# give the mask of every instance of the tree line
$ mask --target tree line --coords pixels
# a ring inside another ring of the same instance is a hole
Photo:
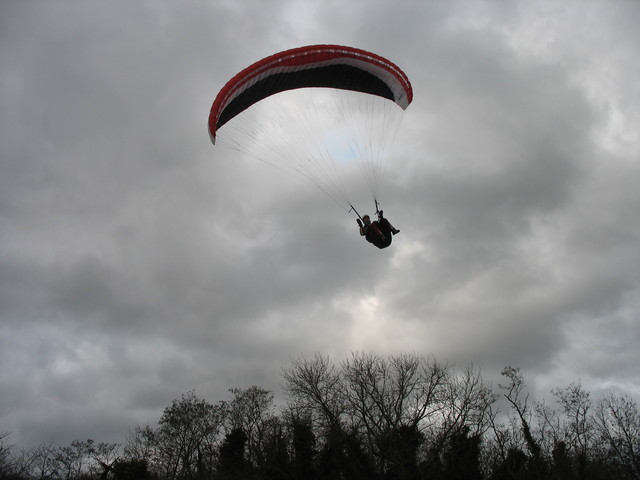
[[[136,426],[121,444],[77,440],[68,445],[44,444],[18,452],[9,444],[10,434],[0,434],[0,479],[79,480],[146,480],[289,479],[458,480],[555,479],[559,480],[640,479],[640,412],[637,402],[625,394],[609,393],[596,401],[578,382],[552,390],[553,404],[530,400],[521,370],[507,366],[502,372],[503,381],[494,390],[473,366],[458,368],[428,356],[408,354],[385,357],[372,353],[354,353],[340,363],[334,363],[329,356],[299,357],[283,373],[283,387],[287,402],[277,409],[272,392],[256,386],[230,389],[231,399],[212,404],[189,391],[165,408],[156,426]]]

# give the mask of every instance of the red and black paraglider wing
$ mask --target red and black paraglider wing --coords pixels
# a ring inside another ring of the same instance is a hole
[[[325,87],[356,91],[379,96],[394,101],[404,110],[411,103],[413,94],[410,82],[403,71],[390,61],[378,55],[362,50],[344,46],[332,45],[316,45],[292,49],[269,56],[244,69],[230,80],[221,90],[213,103],[208,122],[211,139],[215,142],[216,131],[234,117],[260,100],[283,91],[309,87]]]

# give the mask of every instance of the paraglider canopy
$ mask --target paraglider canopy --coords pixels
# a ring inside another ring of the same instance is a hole
[[[351,214],[357,214],[350,196],[365,194],[358,184],[366,184],[378,210],[385,160],[388,156],[388,146],[395,137],[403,115],[413,98],[412,87],[407,75],[391,61],[379,55],[352,47],[336,45],[312,45],[287,50],[259,60],[238,73],[223,86],[213,101],[208,120],[208,133],[213,143],[233,150],[306,180]],[[352,182],[359,176],[362,182]]]
[[[217,130],[230,120],[257,102],[272,95],[288,90],[309,87],[325,87],[355,91],[374,95],[391,100],[404,110],[411,103],[413,94],[410,82],[402,70],[388,60],[376,54],[350,47],[335,45],[314,45],[284,51],[265,58],[244,69],[230,80],[220,91],[212,105],[208,124],[210,137],[215,144]]]

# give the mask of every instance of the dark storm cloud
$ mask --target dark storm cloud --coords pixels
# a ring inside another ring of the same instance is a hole
[[[612,384],[638,394],[637,360],[638,254],[637,132],[638,8],[633,4],[477,3],[406,2],[391,3],[283,2],[227,2],[25,2],[3,2],[0,8],[0,89],[0,431],[12,430],[12,441],[22,445],[87,438],[120,442],[132,426],[155,421],[172,399],[193,388],[213,402],[225,398],[226,389],[257,384],[279,393],[281,369],[300,353],[331,352],[336,359],[355,348],[388,352],[423,351],[460,363],[474,362],[492,377],[506,364],[523,367],[541,390],[581,377],[595,386]],[[372,250],[357,234],[355,222],[319,192],[259,163],[212,146],[206,132],[207,113],[218,88],[246,65],[276,51],[300,45],[326,42],[347,44],[381,53],[405,69],[414,84],[415,100],[405,115],[384,187],[384,211],[402,231],[388,251]]]

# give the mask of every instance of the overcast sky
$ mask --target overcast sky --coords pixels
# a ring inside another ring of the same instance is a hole
[[[0,427],[17,446],[85,439],[122,442],[131,428],[158,420],[163,408],[189,389],[213,403],[228,398],[227,389],[259,385],[281,395],[281,372],[297,355],[329,352],[337,362],[354,350],[433,354],[458,366],[472,362],[494,382],[505,365],[520,366],[536,398],[578,379],[592,393],[614,388],[640,398],[640,135],[640,3],[633,1],[493,2],[257,1],[132,1],[0,0]],[[352,218],[317,191],[261,163],[212,146],[205,125],[214,96],[231,76],[260,58],[285,49],[317,43],[345,44],[378,53],[397,63],[411,79],[415,95],[397,136],[384,185],[384,212],[401,231],[386,251],[363,242]]]

